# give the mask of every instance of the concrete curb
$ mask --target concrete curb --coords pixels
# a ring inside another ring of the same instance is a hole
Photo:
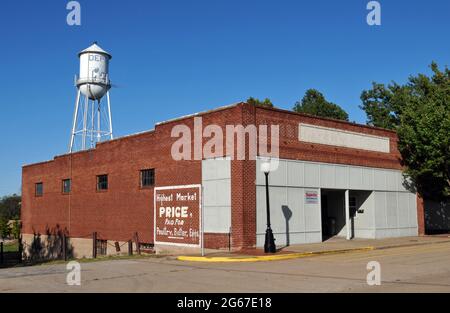
[[[407,243],[404,244],[383,246],[375,248],[375,250],[384,250],[398,248],[408,247],[419,246],[432,245],[439,244],[450,243],[450,240],[442,240],[444,241],[426,242]]]
[[[375,247],[367,247],[357,248],[351,249],[331,250],[311,252],[296,253],[276,255],[260,256],[238,257],[240,256],[224,257],[211,257],[189,256],[181,256],[177,257],[177,260],[182,261],[192,262],[215,263],[227,263],[250,262],[260,262],[277,261],[310,257],[318,255],[322,255],[339,254],[355,252],[368,251],[375,250]]]

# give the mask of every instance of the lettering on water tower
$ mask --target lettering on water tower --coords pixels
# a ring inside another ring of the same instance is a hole
[[[192,246],[199,247],[201,243],[200,235],[201,231],[201,185],[191,185],[187,186],[159,187],[155,188],[154,201],[154,239],[156,244],[180,245],[185,246]]]

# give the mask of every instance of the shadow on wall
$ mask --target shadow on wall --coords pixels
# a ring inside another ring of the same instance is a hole
[[[426,234],[430,235],[437,234],[445,234],[450,233],[450,201],[443,202],[439,202],[428,200],[424,201],[425,224]]]
[[[412,193],[416,194],[417,192],[417,190],[415,186],[408,177],[404,174],[403,175],[403,180],[402,184],[404,188]]]
[[[292,211],[288,206],[284,205],[282,207],[282,211],[285,218],[286,239],[286,247],[289,247],[290,245],[290,233],[289,222],[292,217]]]
[[[63,241],[64,235],[66,238],[66,253],[68,259],[73,258],[73,247],[68,236],[68,232],[67,229],[61,229],[59,225],[54,228],[50,228],[47,226],[44,239],[43,239],[41,234],[34,232],[34,237],[31,245],[27,246],[25,252],[26,256],[25,258],[27,261],[36,262],[61,259],[64,259],[64,254]]]

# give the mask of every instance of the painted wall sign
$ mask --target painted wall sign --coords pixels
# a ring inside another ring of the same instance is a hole
[[[314,190],[306,190],[305,193],[305,203],[308,204],[318,204],[319,202],[319,195],[318,191]]]
[[[191,185],[187,186],[181,186],[159,187],[155,188],[154,201],[154,235],[155,243],[173,245],[192,246],[199,247],[201,243],[201,185]]]

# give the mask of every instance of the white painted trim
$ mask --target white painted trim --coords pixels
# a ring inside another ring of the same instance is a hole
[[[200,218],[201,232],[200,242],[201,248],[201,254],[203,258],[205,256],[204,237],[204,218]],[[204,202],[203,204],[204,199],[205,198],[201,197],[200,213],[200,217],[203,217],[204,213]],[[201,193],[204,194],[204,186],[201,186]]]
[[[322,237],[322,242],[324,242],[323,238],[324,236],[323,222],[322,201],[322,188],[319,188],[318,191],[319,202],[320,214],[320,230]]]
[[[202,236],[203,238],[203,234],[200,234],[199,243],[198,245],[190,244],[185,244],[165,242],[160,242],[156,240],[156,192],[161,190],[182,189],[199,188],[199,228],[201,228],[202,218],[202,201],[203,197],[202,190],[202,184],[195,184],[193,185],[184,185],[174,186],[154,187],[154,208],[153,206],[154,213],[154,228],[153,232],[154,236],[154,245],[162,245],[171,246],[188,247],[201,248],[203,243]],[[201,229],[198,230],[201,231]]]
[[[380,136],[369,134],[368,134],[361,132],[357,132],[345,130],[337,128],[326,127],[317,125],[303,123],[299,123],[300,126],[303,126],[315,128],[326,130],[331,130],[337,132],[345,133],[349,134],[360,135],[366,137],[370,137],[378,139],[390,139],[387,137]]]
[[[345,205],[346,223],[346,240],[351,240],[352,238],[352,227],[351,229],[352,223],[350,214],[349,195],[350,190],[345,190]]]
[[[358,132],[349,131],[336,128],[325,127],[311,124],[299,123],[299,130],[298,137],[299,141],[331,146],[346,147],[346,148],[385,153],[390,153],[390,138],[388,137],[379,136]],[[316,133],[310,133],[310,136],[305,136],[305,132],[301,129],[311,131]],[[372,142],[367,142],[370,138]]]

